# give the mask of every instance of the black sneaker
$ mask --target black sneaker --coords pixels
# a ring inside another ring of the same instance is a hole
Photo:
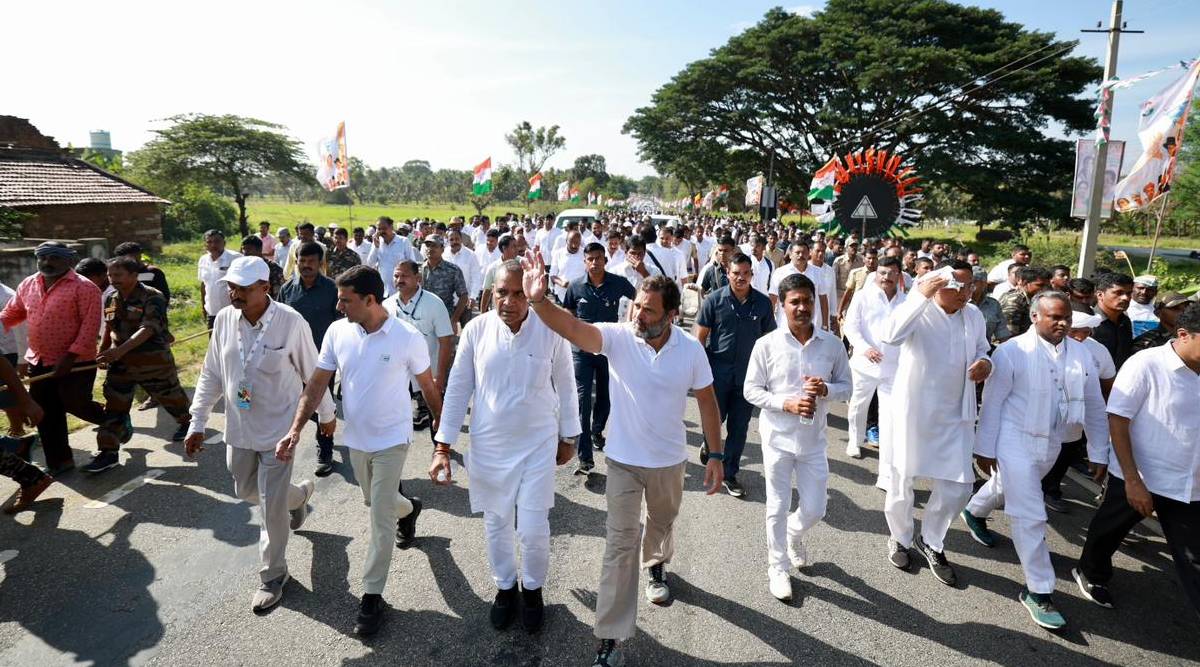
[[[132,421],[130,416],[127,412],[123,418],[123,427],[124,431],[119,441],[122,445],[128,443],[133,437],[134,433]]]
[[[648,569],[649,579],[645,588],[645,594],[648,601],[655,604],[662,605],[667,603],[670,599],[670,590],[667,584],[666,579],[664,564],[660,563],[652,566]]]
[[[1084,597],[1100,606],[1107,608],[1114,608],[1114,601],[1112,595],[1105,585],[1091,583],[1078,567],[1074,567],[1071,571],[1072,576],[1077,584],[1081,593]]]
[[[574,473],[576,475],[582,475],[587,476],[593,471],[595,466],[593,461],[586,461],[580,460]]]
[[[699,452],[699,460],[702,465],[707,465],[709,458],[709,453],[707,443],[701,445]]]
[[[396,546],[402,549],[406,549],[410,547],[415,538],[416,521],[422,509],[423,505],[420,499],[415,496],[409,499],[412,504],[412,511],[406,516],[398,520],[396,538]]]
[[[313,474],[317,477],[326,477],[332,474],[334,469],[335,468],[331,457],[330,459],[324,460],[319,459],[316,467]]]
[[[606,441],[605,437],[601,434],[593,434],[592,436],[593,448],[598,451],[603,451],[606,445]]]
[[[1069,513],[1070,509],[1070,504],[1060,497],[1056,497],[1047,495],[1044,498],[1044,503],[1047,509],[1060,513]]]
[[[189,424],[180,424],[172,435],[171,438],[172,442],[181,442],[185,440],[190,426]]]
[[[949,586],[954,586],[957,580],[954,570],[945,557],[943,552],[936,551],[923,542],[919,535],[914,540],[914,547],[927,561],[932,572],[936,579],[942,583]]]
[[[106,450],[98,453],[89,464],[85,465],[82,470],[88,473],[99,473],[119,465],[119,453],[115,450]]]
[[[368,637],[377,633],[383,623],[385,604],[380,594],[364,594],[362,600],[354,629],[355,634],[362,637]]]
[[[592,667],[618,667],[623,663],[617,650],[617,641],[613,639],[601,639]]]
[[[902,546],[895,539],[888,539],[888,558],[890,563],[895,567],[902,570],[908,570],[910,566],[910,558],[908,549]]]
[[[413,421],[413,426],[414,430],[422,430],[432,424],[432,417],[431,413],[421,411]]]
[[[544,617],[544,605],[541,588],[533,589],[526,589],[522,586],[522,609],[521,614],[523,628],[530,633],[536,633],[542,628]]]
[[[490,622],[496,630],[502,630],[508,627],[516,616],[517,610],[517,587],[515,583],[511,588],[498,590],[492,605],[490,613]]]
[[[732,497],[741,498],[745,496],[745,490],[735,478],[728,478],[723,481],[723,485],[725,489]]]

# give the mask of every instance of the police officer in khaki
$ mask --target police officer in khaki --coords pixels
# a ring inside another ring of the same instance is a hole
[[[139,263],[130,257],[117,257],[107,261],[109,279],[115,291],[106,298],[102,315],[104,323],[98,363],[107,370],[103,388],[106,405],[106,420],[99,430],[97,437],[99,452],[83,471],[97,473],[119,464],[118,447],[132,437],[132,426],[129,416],[135,389],[139,385],[177,420],[180,425],[172,437],[173,441],[183,441],[190,421],[190,402],[179,381],[175,362],[169,347],[166,299],[161,292],[138,281]]]

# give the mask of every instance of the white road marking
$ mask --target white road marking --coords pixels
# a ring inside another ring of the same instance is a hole
[[[0,566],[12,560],[18,556],[19,552],[16,550],[5,550],[0,552]]]
[[[97,509],[106,507],[148,482],[150,480],[158,477],[165,473],[165,469],[151,469],[144,474],[137,477],[117,488],[109,492],[100,498],[83,506],[88,509]]]

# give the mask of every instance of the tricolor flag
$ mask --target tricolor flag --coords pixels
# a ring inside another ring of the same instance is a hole
[[[528,199],[532,200],[541,198],[542,182],[542,174],[539,172],[533,175],[529,180],[529,186]]]
[[[571,187],[569,191],[569,198],[570,202],[575,203],[580,203],[580,193],[579,189],[575,187]]]
[[[477,196],[488,194],[492,191],[492,167],[490,157],[474,167],[473,174],[473,194]]]
[[[710,190],[705,193],[701,204],[703,209],[712,209],[715,195],[715,190]]]
[[[716,201],[723,201],[728,198],[729,189],[729,185],[725,184],[719,186],[716,193]]]
[[[595,204],[596,198],[596,193],[589,191],[587,198],[588,204],[591,205]]]
[[[833,158],[814,174],[807,197],[810,202],[819,199],[826,202],[832,202],[835,198],[834,188],[835,187],[837,159]]]
[[[567,201],[569,193],[570,186],[568,181],[564,181],[559,184],[557,188],[557,201]]]

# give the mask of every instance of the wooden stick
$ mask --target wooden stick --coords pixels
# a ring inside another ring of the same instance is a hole
[[[171,343],[171,347],[211,333],[211,330],[206,328],[195,333],[176,340]],[[70,373],[80,372],[94,369],[99,367],[99,363],[89,363],[91,364],[77,365],[72,367]],[[30,384],[50,378],[55,374],[50,372],[25,379],[26,384]],[[0,385],[0,392],[8,389],[7,385]]]
[[[1162,223],[1165,211],[1170,194],[1169,190],[1163,197],[1163,201],[1157,216],[1154,236],[1147,264],[1147,273],[1149,274],[1152,270],[1152,265],[1156,252],[1162,228]]]

